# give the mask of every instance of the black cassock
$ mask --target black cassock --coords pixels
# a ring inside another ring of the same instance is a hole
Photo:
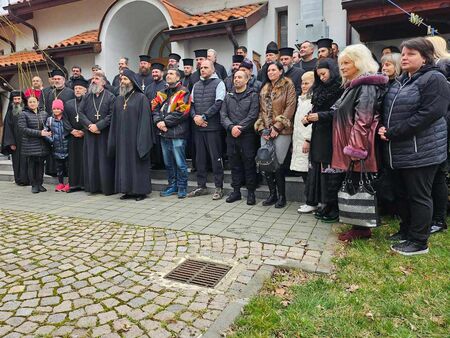
[[[125,96],[118,96],[115,101],[108,144],[108,154],[115,157],[115,192],[133,195],[148,195],[151,191],[150,164],[150,152],[153,145],[153,133],[150,108],[149,102],[146,96],[135,90]]]
[[[27,160],[25,156],[21,155],[22,135],[18,126],[18,119],[21,113],[14,114],[10,105],[5,117],[3,133],[1,153],[5,155],[11,155],[12,159],[13,169],[14,173],[15,183],[19,185],[28,185],[29,183],[27,168]],[[11,145],[16,145],[16,150],[11,150]]]
[[[52,104],[55,99],[63,100],[64,104],[70,100],[75,98],[74,92],[70,87],[65,87],[62,89],[58,89],[50,87],[46,87],[41,94],[41,98],[39,102],[39,106],[47,112],[48,116],[52,116],[53,112],[52,111]],[[56,163],[51,154],[46,158],[45,170],[45,174],[52,176],[56,176]]]
[[[84,185],[85,191],[93,193],[101,192],[106,195],[110,195],[114,193],[114,159],[107,156],[107,145],[111,119],[115,97],[112,93],[107,90],[103,90],[99,96],[92,94],[85,95],[81,103],[80,114],[81,122],[85,130],[83,156],[84,180]],[[100,131],[100,134],[91,133],[88,129],[89,124],[95,124]]]
[[[161,145],[160,138],[158,134],[155,126],[153,126],[153,135],[155,135],[155,142],[154,146],[151,151],[151,164],[154,169],[160,168],[164,168],[164,164]],[[157,82],[156,81],[152,82],[149,86],[146,87],[145,93],[150,103],[150,107],[152,101],[156,96],[157,92],[163,90],[167,83],[163,80]]]
[[[67,134],[68,142],[68,151],[69,155],[68,160],[68,172],[69,186],[72,188],[83,188],[84,186],[83,152],[84,144],[84,137],[75,137],[70,133],[74,130],[80,130],[86,133],[87,132],[82,125],[79,113],[81,104],[81,98],[77,99],[73,99],[66,102],[64,112],[64,128]]]
[[[141,88],[142,92],[145,92],[146,88],[153,82],[153,78],[151,72],[149,74],[144,76],[144,75],[137,73],[136,75],[136,79],[140,88]]]

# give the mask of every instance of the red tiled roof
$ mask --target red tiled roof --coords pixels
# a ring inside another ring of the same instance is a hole
[[[24,64],[41,62],[45,60],[45,59],[42,54],[38,54],[37,52],[33,51],[20,51],[22,52],[18,52],[3,56],[0,57],[0,67],[4,67],[13,66],[20,64]]]
[[[188,13],[185,11],[179,8],[167,0],[160,0],[161,2],[167,10],[168,11],[171,18],[174,26],[178,26],[179,25],[183,22],[191,17],[190,13]]]
[[[50,49],[53,48],[57,48],[73,46],[84,44],[95,43],[99,42],[98,37],[99,30],[91,30],[79,34],[67,39],[57,43],[53,45],[50,45],[46,48]]]
[[[253,4],[219,10],[212,11],[199,14],[193,15],[188,19],[176,25],[171,26],[172,29],[180,29],[190,27],[210,24],[232,20],[237,19],[241,19],[246,18],[263,7],[267,3],[257,3]]]

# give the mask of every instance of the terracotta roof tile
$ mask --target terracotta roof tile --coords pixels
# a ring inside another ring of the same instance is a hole
[[[49,49],[54,48],[66,47],[84,44],[99,42],[98,37],[99,30],[91,30],[79,34],[67,39],[57,43],[53,45],[49,45],[47,48]]]
[[[193,15],[188,19],[176,25],[171,26],[172,29],[180,29],[195,26],[210,24],[232,20],[237,19],[245,18],[249,16],[253,13],[258,10],[266,4],[264,3],[257,3],[253,4],[213,11],[203,13],[195,15]]]
[[[45,60],[42,54],[38,54],[37,52],[33,51],[20,51],[22,52],[18,52],[3,56],[0,57],[0,67],[14,66],[20,64],[24,64],[37,62],[41,62]]]

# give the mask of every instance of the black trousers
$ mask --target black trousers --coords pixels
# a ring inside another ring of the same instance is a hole
[[[223,188],[224,173],[223,169],[222,150],[222,140],[220,131],[196,131],[195,139],[196,151],[197,181],[198,187],[206,187],[207,177],[207,170],[208,158],[210,159],[214,176],[215,188]]]
[[[68,176],[68,169],[67,165],[68,163],[68,159],[56,159],[55,157],[56,164],[56,168],[58,181],[60,184],[64,183],[64,178]]]
[[[446,219],[448,199],[448,188],[446,180],[447,177],[448,167],[447,161],[444,161],[438,168],[433,183],[432,191],[433,205],[433,221],[441,222],[446,224]]]
[[[433,212],[433,199],[431,195],[432,191],[433,182],[440,165],[432,165],[426,167],[403,169],[397,169],[393,171],[394,183],[394,187],[401,221],[400,226],[400,231],[406,235],[408,240],[423,244],[427,244]]]
[[[248,134],[242,134],[237,138],[232,137],[231,135],[227,135],[226,142],[227,146],[228,158],[230,162],[232,178],[231,186],[235,189],[240,189],[245,184],[249,191],[255,191],[257,184],[257,177],[255,157],[256,155],[256,145],[253,133]]]
[[[30,182],[31,186],[40,186],[43,184],[44,168],[44,163],[45,159],[44,157],[34,156],[29,156],[28,158],[27,156],[28,170],[28,175]]]

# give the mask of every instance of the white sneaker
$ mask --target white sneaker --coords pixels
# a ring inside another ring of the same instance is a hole
[[[298,210],[297,209],[298,213],[310,213],[317,210],[319,208],[316,206],[312,206],[304,204],[303,206],[302,204]]]

